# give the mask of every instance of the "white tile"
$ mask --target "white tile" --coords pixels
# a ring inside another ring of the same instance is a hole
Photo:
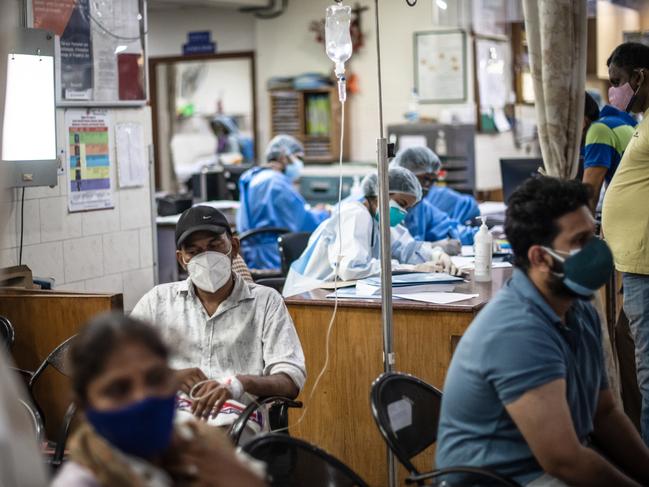
[[[149,192],[148,188],[134,188],[132,189],[123,189],[119,191],[119,196],[121,229],[126,230],[138,228],[145,228],[151,226],[151,203],[149,197]]]
[[[78,282],[75,282],[67,284],[62,285],[58,285],[53,288],[57,291],[74,292],[86,292],[85,284],[82,280]]]
[[[119,208],[116,207],[112,209],[100,210],[84,212],[81,214],[83,222],[82,224],[83,234],[85,236],[103,234],[119,231]]]
[[[0,268],[9,267],[17,265],[18,261],[18,248],[12,248],[10,249],[0,250]]]
[[[27,265],[31,270],[34,277],[54,278],[55,283],[64,283],[65,279],[63,253],[63,246],[61,242],[54,242],[35,245],[25,246],[23,250],[23,264]]]
[[[71,184],[68,182],[68,178],[67,174],[63,174],[58,176],[59,184],[58,182],[58,187],[61,195],[63,196],[68,194],[68,184]]]
[[[69,213],[67,203],[66,197],[57,197],[55,198],[44,198],[39,200],[40,208],[41,230],[41,238],[42,242],[46,242],[64,240],[83,236],[82,229],[82,214],[78,213]]]
[[[153,264],[153,245],[152,232],[150,228],[148,228],[139,230],[140,256],[140,268],[151,267]]]
[[[63,241],[65,268],[65,282],[74,282],[103,276],[104,272],[103,263],[103,247],[101,236],[87,237]]]
[[[40,229],[39,200],[25,200],[24,205],[24,235],[23,246],[31,245],[40,243]],[[12,246],[20,246],[20,234],[21,230],[20,226],[21,218],[21,202],[15,202],[11,211],[6,226],[6,240]]]
[[[139,230],[128,231],[108,234],[103,236],[103,249],[104,269],[108,272],[112,273],[133,270],[140,268],[139,241]]]
[[[102,293],[117,294],[123,292],[123,287],[122,274],[112,274],[97,279],[93,279],[85,281],[85,288],[87,292],[94,293]]]
[[[132,310],[143,295],[153,288],[154,284],[152,268],[148,268],[131,272],[123,273],[124,291],[124,308],[125,312],[129,312]]]
[[[60,195],[60,190],[58,185],[51,188],[46,186],[42,187],[29,187],[25,188],[25,198],[26,200],[46,198],[51,197],[55,197]]]

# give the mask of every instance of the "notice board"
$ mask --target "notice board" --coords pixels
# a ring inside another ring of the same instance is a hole
[[[146,24],[146,0],[28,0],[29,23],[32,27],[52,31],[57,37],[57,106],[85,106],[144,105],[147,99]]]

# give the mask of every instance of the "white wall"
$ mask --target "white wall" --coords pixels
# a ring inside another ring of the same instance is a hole
[[[29,266],[35,276],[55,279],[55,288],[59,290],[116,293],[123,293],[125,310],[131,310],[138,299],[154,285],[152,224],[149,186],[121,190],[114,188],[114,209],[69,214],[67,207],[68,184],[65,176],[59,176],[59,184],[53,188],[27,188],[25,194],[23,264]],[[5,191],[2,206],[8,209],[9,217],[0,242],[0,267],[17,265],[19,257],[20,229],[20,188]],[[109,110],[113,123],[131,121],[144,124],[147,144],[151,143],[151,118],[149,109]],[[58,147],[64,147],[66,136],[62,121],[63,110],[59,110]],[[113,152],[111,169],[113,180],[116,184],[115,154]]]
[[[187,42],[187,33],[191,31],[212,31],[212,40],[217,42],[217,52],[236,51],[250,51],[255,49],[255,41],[254,32],[255,24],[253,15],[239,13],[236,9],[228,8],[184,8],[180,9],[173,9],[151,10],[148,15],[148,48],[150,57],[176,55],[182,55],[182,45]]]
[[[287,13],[277,19],[256,21],[258,105],[260,125],[260,146],[264,145],[269,136],[269,104],[265,84],[270,76],[299,74],[307,71],[330,72],[332,65],[324,53],[324,46],[315,42],[313,33],[308,31],[308,22],[324,17],[325,2],[318,0],[302,0],[290,3]],[[413,52],[413,32],[434,29],[432,2],[420,1],[415,8],[408,8],[403,1],[384,1],[380,3],[384,114],[385,125],[403,122],[403,114],[407,109],[414,81]],[[358,161],[374,161],[378,125],[377,78],[374,18],[374,1],[360,0],[360,4],[371,8],[363,16],[363,30],[365,34],[365,45],[361,51],[353,55],[347,70],[359,75],[360,93],[349,97],[349,113],[352,159]],[[476,144],[477,182],[478,189],[493,189],[501,186],[498,161],[500,157],[523,155],[514,147],[511,133],[494,135],[478,134]],[[469,103],[465,105],[421,105],[421,115],[437,117],[442,109],[473,110],[473,78],[469,76]],[[469,47],[468,68],[471,73],[472,59]]]

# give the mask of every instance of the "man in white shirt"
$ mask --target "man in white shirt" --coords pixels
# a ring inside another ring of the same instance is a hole
[[[178,344],[179,353],[172,364],[178,371],[182,392],[201,397],[193,403],[192,410],[197,417],[207,419],[216,415],[226,401],[231,399],[245,403],[244,393],[254,396],[268,396],[275,395],[295,398],[303,387],[306,377],[303,351],[291,318],[281,296],[271,288],[248,283],[232,271],[232,262],[239,250],[239,240],[232,236],[227,220],[218,210],[205,206],[197,206],[183,212],[176,228],[177,257],[180,265],[188,271],[189,278],[185,281],[156,286],[140,300],[132,312],[132,316],[152,322],[159,327],[170,343]],[[209,379],[204,385],[196,385]]]

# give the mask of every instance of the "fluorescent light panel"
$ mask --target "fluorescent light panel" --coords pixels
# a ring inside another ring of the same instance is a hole
[[[21,54],[9,54],[8,62],[5,109],[3,130],[2,161],[36,161],[56,159],[55,97],[54,78],[54,58],[50,56],[41,56]]]

